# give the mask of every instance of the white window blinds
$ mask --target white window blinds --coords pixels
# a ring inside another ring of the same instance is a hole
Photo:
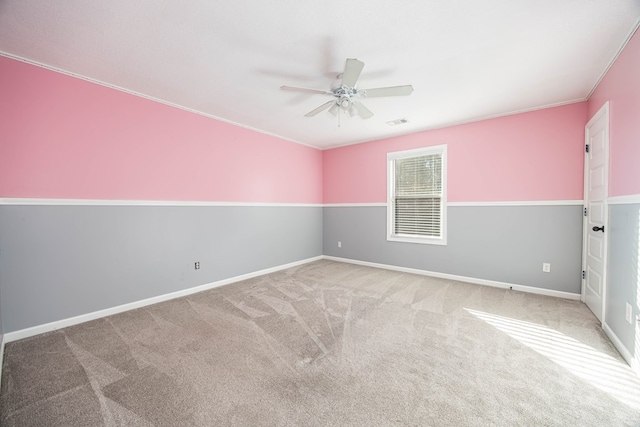
[[[404,153],[390,153],[389,157],[390,165],[390,212],[390,237],[408,237],[438,239],[443,238],[444,187],[444,150],[441,146]]]

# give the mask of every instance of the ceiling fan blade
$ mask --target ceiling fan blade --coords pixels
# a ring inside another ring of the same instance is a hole
[[[368,98],[378,97],[395,96],[406,96],[411,94],[414,90],[412,85],[402,85],[404,86],[382,87],[384,88],[365,89],[357,92]]]
[[[311,93],[324,94],[333,95],[333,93],[325,90],[321,90],[305,88],[289,86],[284,85],[280,87],[281,90],[294,91],[300,92]]]
[[[342,85],[353,88],[356,84],[359,77],[364,66],[364,63],[356,59],[349,58],[346,61],[345,67],[342,80]]]
[[[332,100],[325,103],[313,110],[304,115],[306,116],[304,117],[312,117],[321,112],[331,107],[332,103],[334,106],[336,101]]]
[[[355,108],[358,114],[362,119],[366,119],[370,118],[374,115],[372,111],[371,111],[361,103],[354,103],[353,105]]]

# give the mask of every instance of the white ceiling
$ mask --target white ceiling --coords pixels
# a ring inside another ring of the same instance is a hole
[[[640,0],[495,0],[335,1],[281,0],[266,2],[259,0],[120,0],[100,1],[0,0],[0,52],[150,97],[220,119],[311,146],[325,148],[356,143],[586,99],[636,26],[640,17]],[[344,116],[340,122],[326,111],[308,119],[303,115],[331,98],[324,95],[280,91],[281,84],[328,90],[344,66],[346,58],[357,58],[366,64],[357,86],[362,89],[411,83],[415,90],[411,96],[367,99],[362,102],[376,114],[372,119]],[[405,117],[409,123],[391,127],[385,122]]]

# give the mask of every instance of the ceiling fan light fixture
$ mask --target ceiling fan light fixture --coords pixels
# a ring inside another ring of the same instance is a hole
[[[328,111],[334,116],[337,116],[340,107],[339,107],[338,103],[336,103],[330,107]]]

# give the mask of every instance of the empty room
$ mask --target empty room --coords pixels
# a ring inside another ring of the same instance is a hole
[[[0,426],[639,426],[640,420],[640,37],[640,4],[637,0],[353,2],[161,1],[60,2],[0,0]]]

